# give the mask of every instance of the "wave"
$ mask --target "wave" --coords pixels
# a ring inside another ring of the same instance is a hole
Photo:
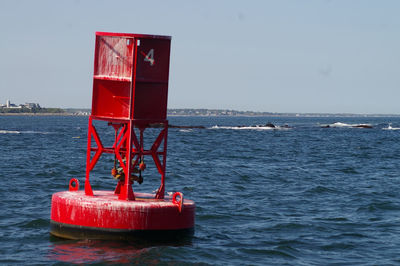
[[[239,130],[286,130],[291,128],[287,126],[273,126],[275,127],[267,126],[220,126],[216,125],[214,126],[213,126],[209,129],[220,129]]]
[[[350,127],[354,125],[355,124],[349,124],[338,122],[332,124],[329,126],[338,127]]]
[[[0,130],[0,134],[21,134],[21,132],[20,131],[6,130]]]
[[[41,218],[37,219],[31,220],[27,222],[23,222],[20,226],[23,228],[45,228],[49,226],[50,222],[48,219],[39,219]]]
[[[364,124],[349,124],[340,122],[336,122],[332,124],[323,125],[320,127],[329,128],[372,128],[372,126],[371,124],[367,124],[363,123]]]
[[[321,127],[326,128],[373,128],[373,125],[371,124],[350,124],[339,122],[334,122],[336,123],[326,125],[322,125]],[[400,130],[400,127],[392,127],[391,123],[389,123],[388,127],[384,128],[381,129],[385,130]]]
[[[400,130],[400,128],[398,127],[392,127],[391,124],[390,122],[387,128],[383,128],[383,130]]]
[[[47,134],[51,134],[51,132],[34,131],[25,131],[9,130],[0,130],[0,134],[45,134],[43,135]]]
[[[51,132],[39,131],[21,131],[21,133],[26,134],[42,134],[44,135],[51,134]]]

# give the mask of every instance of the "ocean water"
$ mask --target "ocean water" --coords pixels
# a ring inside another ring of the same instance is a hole
[[[83,240],[65,240],[50,236],[49,229],[51,194],[68,189],[68,181],[74,177],[84,183],[87,127],[88,117],[28,116],[0,116],[0,264],[76,264],[222,265],[399,265],[400,259],[400,117],[336,117],[332,118],[270,117],[169,117],[170,125],[203,125],[206,129],[183,129],[173,128],[169,129],[166,191],[182,191],[186,198],[194,200],[197,206],[195,236],[186,242],[165,244]],[[113,157],[105,155],[96,166],[92,179],[94,189],[113,189],[116,183],[109,174],[113,164]],[[134,191],[152,192],[160,182],[150,161],[144,175],[145,181],[141,186],[134,186]],[[106,142],[112,141],[113,133],[101,122],[98,127]],[[252,127],[272,122],[279,127]],[[356,128],[361,124],[368,124],[373,128]],[[150,138],[156,133],[149,129]]]

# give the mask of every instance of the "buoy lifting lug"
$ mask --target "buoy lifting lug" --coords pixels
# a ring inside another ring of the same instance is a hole
[[[74,178],[72,178],[69,182],[69,191],[78,191],[79,189],[79,183],[78,179]]]
[[[178,205],[179,212],[181,213],[183,208],[183,203],[184,199],[183,197],[183,193],[179,192],[175,192],[173,195],[172,199],[172,203]],[[177,198],[179,195],[180,200],[178,202]]]

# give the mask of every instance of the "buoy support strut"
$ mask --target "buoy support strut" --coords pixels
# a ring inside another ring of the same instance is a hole
[[[166,162],[167,146],[168,124],[167,120],[162,121],[156,120],[143,120],[135,119],[124,121],[118,121],[119,125],[115,122],[109,123],[116,131],[116,137],[111,147],[104,147],[100,137],[93,123],[96,118],[91,116],[89,120],[87,160],[85,187],[85,194],[89,196],[94,195],[90,182],[90,173],[94,168],[103,153],[114,154],[116,158],[126,174],[125,176],[130,176],[134,168],[139,165],[141,159],[145,156],[151,156],[158,171],[161,176],[161,184],[157,190],[155,198],[159,199],[163,199],[165,194],[165,182]],[[134,193],[132,187],[133,182],[119,181],[114,191],[119,197],[120,200],[135,200]],[[163,125],[157,137],[149,150],[144,149],[145,130],[155,123]],[[135,132],[136,127],[139,131],[139,139]],[[94,139],[96,146],[92,148],[92,139]],[[130,149],[131,153],[128,152]],[[92,156],[93,151],[94,155]]]

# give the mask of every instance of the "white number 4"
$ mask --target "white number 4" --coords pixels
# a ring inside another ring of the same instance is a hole
[[[148,55],[145,55],[144,61],[146,62],[150,62],[150,65],[153,66],[154,62],[154,49],[150,49],[150,51],[146,54]]]

